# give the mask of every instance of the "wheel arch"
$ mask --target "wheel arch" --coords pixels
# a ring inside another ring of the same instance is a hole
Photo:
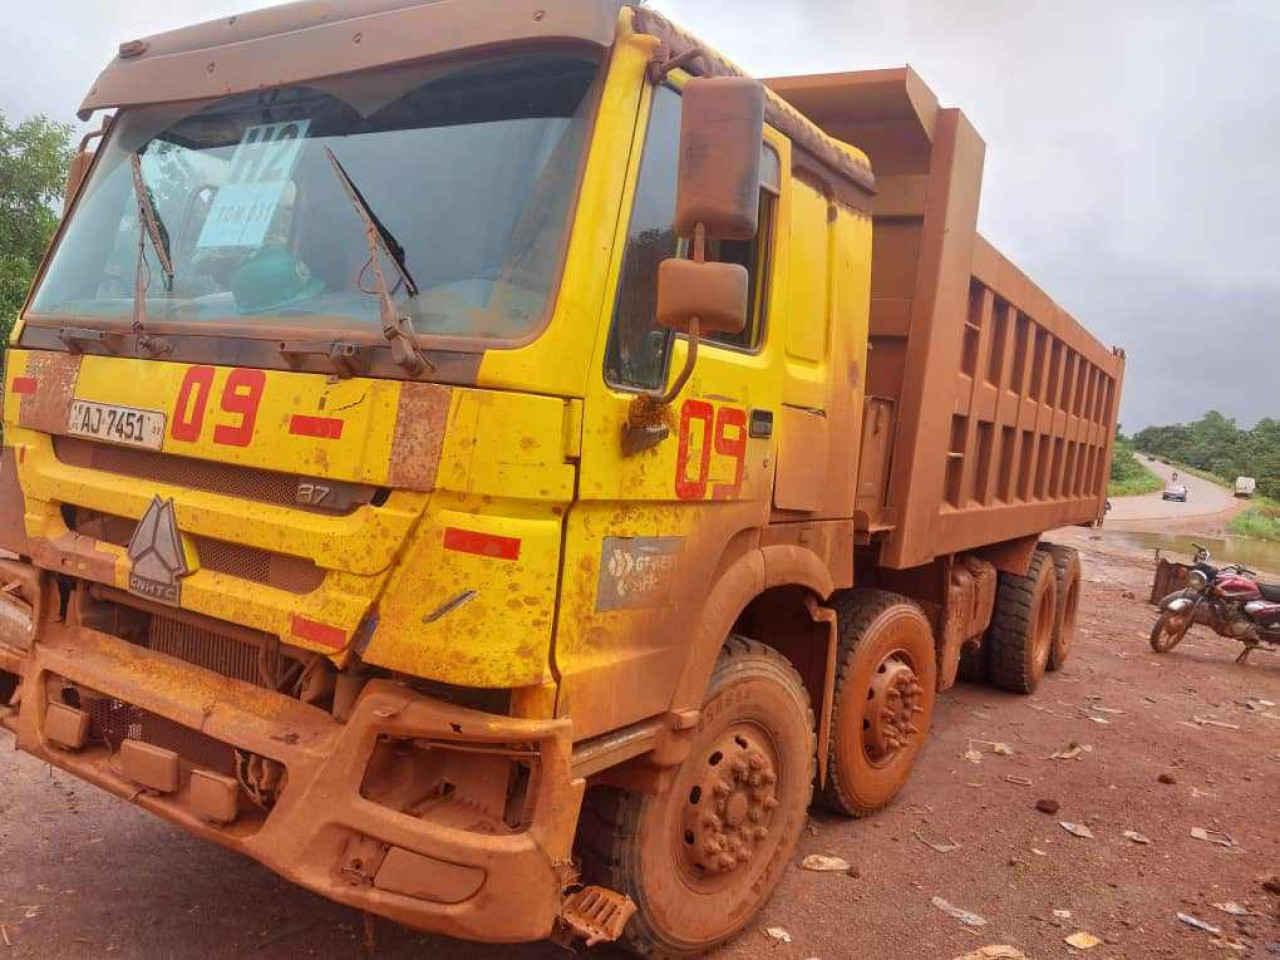
[[[784,656],[801,675],[813,705],[818,743],[818,783],[825,783],[827,747],[838,644],[836,613],[822,604],[836,591],[833,576],[825,560],[814,551],[793,544],[766,545],[748,551],[726,567],[716,579],[694,629],[692,647],[670,708],[674,716],[697,708],[702,704],[721,646],[731,634],[738,633],[774,649]]]

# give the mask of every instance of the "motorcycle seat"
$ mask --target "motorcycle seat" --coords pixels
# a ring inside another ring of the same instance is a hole
[[[1280,584],[1269,584],[1258,582],[1257,585],[1263,598],[1269,602],[1274,603],[1280,603]]]

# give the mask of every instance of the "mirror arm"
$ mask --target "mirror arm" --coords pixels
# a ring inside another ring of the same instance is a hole
[[[662,84],[673,70],[686,67],[695,60],[703,60],[704,70],[708,69],[707,52],[701,47],[693,47],[676,56],[660,60],[656,56],[668,52],[666,46],[658,47],[655,57],[648,66],[648,77],[651,83],[656,86]]]
[[[663,406],[670,405],[684,388],[691,376],[697,361],[699,342],[699,321],[696,317],[689,321],[688,332],[689,346],[683,368],[660,401]]]
[[[683,389],[692,375],[696,363],[700,338],[700,319],[694,316],[689,322],[687,332],[689,346],[683,368],[660,401],[663,406],[671,404]],[[693,241],[693,262],[700,264],[705,262],[706,238],[705,225],[700,222],[696,225]]]

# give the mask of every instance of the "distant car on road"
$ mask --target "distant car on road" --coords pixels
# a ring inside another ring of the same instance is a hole
[[[1186,486],[1181,484],[1169,484],[1163,489],[1162,500],[1167,501],[1187,502],[1188,496],[1188,492]]]

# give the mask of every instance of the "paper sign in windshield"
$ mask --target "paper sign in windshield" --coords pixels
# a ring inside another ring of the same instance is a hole
[[[261,245],[285,193],[310,122],[310,120],[250,126],[245,132],[232,157],[231,175],[219,190],[207,216],[198,241],[200,248],[256,247]]]

